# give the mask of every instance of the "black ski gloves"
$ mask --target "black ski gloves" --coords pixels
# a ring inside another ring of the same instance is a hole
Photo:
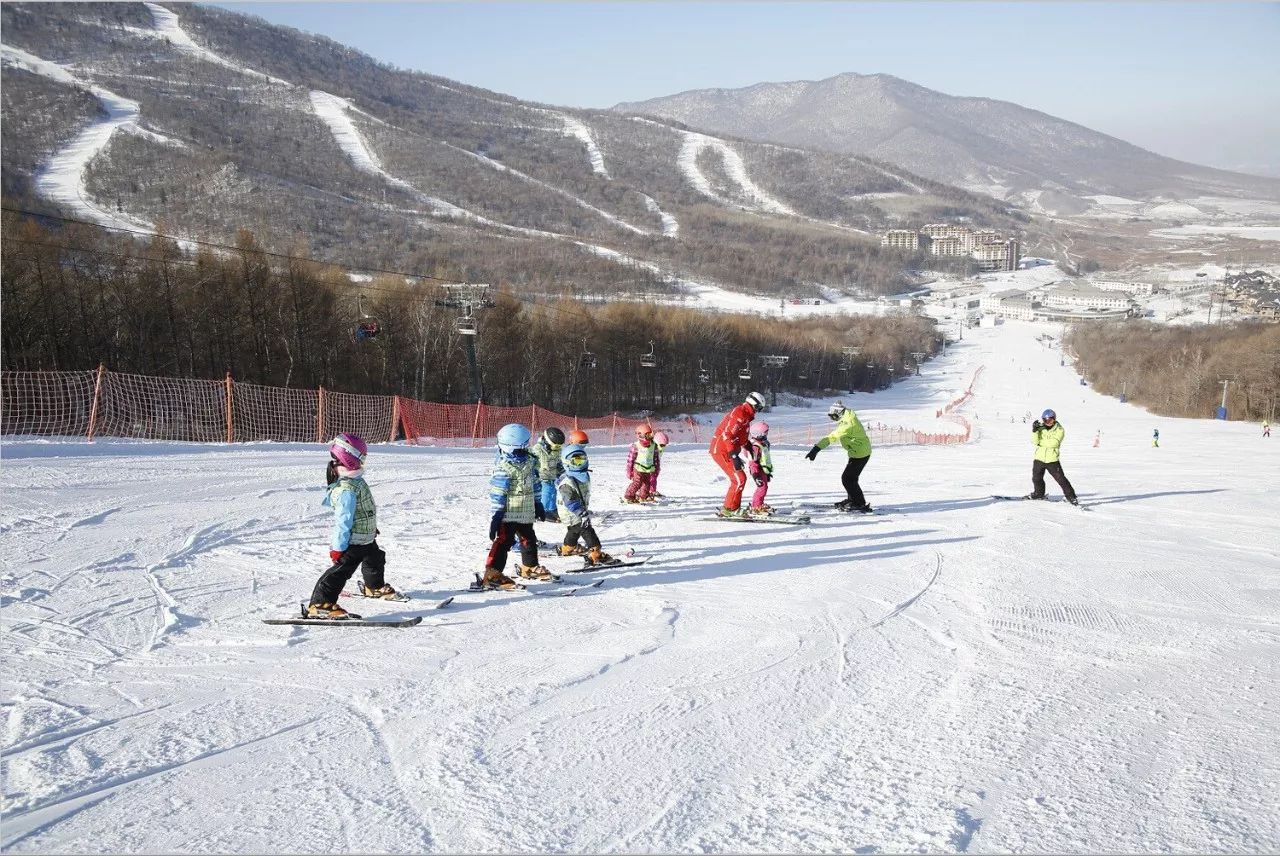
[[[546,513],[541,503],[535,499],[535,520],[543,523],[546,519]]]
[[[821,449],[818,445],[814,445],[806,455],[805,457],[809,460],[812,461],[816,460],[816,457],[821,450]]]
[[[1041,431],[1044,427],[1040,421],[1037,420],[1032,423],[1032,429],[1033,433]]]
[[[489,537],[490,541],[496,540],[505,515],[505,510],[499,510],[492,515],[489,531]]]

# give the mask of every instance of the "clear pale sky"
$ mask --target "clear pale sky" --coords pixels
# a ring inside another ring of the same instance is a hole
[[[601,107],[701,88],[734,88],[768,81],[817,80],[845,72],[887,73],[948,94],[997,98],[1047,112],[1166,155],[1208,165],[1280,176],[1280,3],[753,2],[683,2],[253,3],[216,4],[333,39],[402,68],[424,71],[529,100],[565,106]]]

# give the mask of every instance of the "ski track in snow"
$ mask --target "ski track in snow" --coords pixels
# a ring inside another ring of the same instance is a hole
[[[1251,425],[1160,417],[1097,394],[1034,337],[1045,329],[1015,322],[975,331],[892,390],[846,397],[866,422],[935,427],[934,413],[986,366],[965,414],[982,430],[965,446],[877,448],[862,483],[883,516],[814,515],[810,527],[723,526],[697,511],[718,505],[726,483],[699,443],[670,446],[661,477],[668,504],[620,507],[625,447],[591,446],[604,546],[653,555],[647,566],[607,571],[606,585],[570,597],[464,596],[408,631],[267,627],[259,619],[296,610],[325,564],[329,523],[316,482],[323,447],[6,439],[4,467],[23,495],[0,513],[4,712],[5,850],[9,852],[1089,852],[1266,852],[1280,840],[1280,807],[1263,784],[1275,780],[1280,733],[1275,522],[1280,452]],[[464,586],[483,559],[490,451],[374,445],[369,466],[391,583],[415,596],[409,603],[359,602],[367,615],[408,616]],[[824,400],[767,414],[777,440],[770,501],[781,506],[832,499],[845,458],[834,448],[807,462],[803,453],[828,427]],[[1056,503],[1001,503],[989,497],[1024,490],[1031,456],[1025,412],[1055,406],[1067,431],[1063,463],[1091,513]],[[563,527],[538,523],[540,537],[557,541]],[[331,818],[321,842],[313,834],[316,814]],[[1151,424],[1160,426],[1163,449],[1149,447]]]

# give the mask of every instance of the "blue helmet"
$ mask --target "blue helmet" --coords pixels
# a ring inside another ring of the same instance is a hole
[[[566,471],[573,473],[578,473],[587,471],[589,464],[585,446],[578,444],[570,444],[562,447],[560,457]]]
[[[521,449],[527,449],[531,436],[530,430],[522,424],[511,423],[500,429],[497,435],[497,444],[500,451],[505,455],[510,455]]]
[[[1045,409],[1041,415],[1041,420],[1052,418],[1056,419],[1056,414],[1054,410],[1050,409]]]

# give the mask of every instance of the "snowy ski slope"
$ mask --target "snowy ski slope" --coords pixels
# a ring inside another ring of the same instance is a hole
[[[706,519],[725,485],[701,447],[672,447],[663,464],[664,506],[620,509],[624,449],[596,448],[593,463],[605,547],[654,555],[649,566],[611,572],[603,587],[565,599],[518,594],[465,596],[406,631],[271,627],[260,620],[295,610],[326,561],[328,518],[319,504],[325,455],[319,446],[16,441],[2,447],[9,491],[0,519],[3,549],[4,849],[8,852],[1002,852],[1264,852],[1280,848],[1280,675],[1279,437],[1263,441],[1256,425],[1159,418],[1091,392],[1028,325],[975,330],[916,378],[882,394],[845,396],[868,420],[932,427],[934,412],[986,365],[971,405],[979,439],[965,446],[877,448],[863,481],[881,516],[815,515],[811,527],[729,525]],[[464,585],[483,557],[489,451],[374,447],[368,464],[392,583],[423,600],[402,604],[349,601],[367,615],[406,616]],[[1054,406],[1068,432],[1063,462],[1089,512],[1056,503],[994,502],[1029,489],[1031,446],[1023,413]],[[806,462],[802,443],[778,449],[774,505],[835,500],[842,457],[833,448]],[[827,425],[819,402],[766,417],[790,432]]]

